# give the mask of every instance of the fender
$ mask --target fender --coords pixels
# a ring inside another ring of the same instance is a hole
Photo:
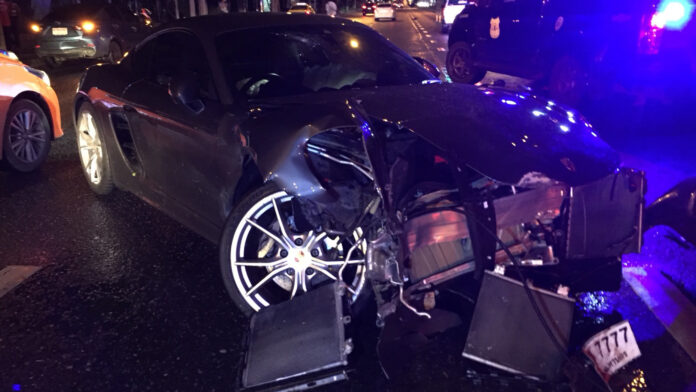
[[[672,227],[674,229],[693,245],[696,245],[696,177],[691,177],[677,184],[647,207],[645,212],[644,229],[645,230],[658,225],[664,225]]]
[[[338,200],[338,195],[333,194],[323,187],[313,172],[306,157],[305,145],[310,138],[327,130],[340,127],[356,127],[356,120],[352,117],[346,100],[346,106],[337,108],[332,105],[307,105],[295,104],[278,106],[270,105],[250,105],[250,119],[242,126],[249,139],[249,152],[254,159],[264,182],[274,182],[282,189],[293,195],[308,198],[320,203],[330,203]],[[281,132],[277,127],[278,117],[285,118],[284,128],[290,130]]]

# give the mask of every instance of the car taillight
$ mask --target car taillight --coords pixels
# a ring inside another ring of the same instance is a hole
[[[646,54],[653,55],[659,52],[660,43],[664,26],[659,11],[652,14],[644,16],[641,22],[641,27],[638,39],[638,52],[641,54]]]
[[[310,13],[310,11],[305,11],[305,14],[309,15]]]
[[[366,5],[363,5],[362,8],[365,9],[366,9]]]

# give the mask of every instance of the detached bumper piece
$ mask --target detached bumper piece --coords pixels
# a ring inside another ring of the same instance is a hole
[[[346,341],[345,330],[344,299],[340,292],[338,284],[334,283],[309,292],[292,300],[265,308],[252,316],[245,364],[242,376],[242,391],[300,391],[322,386],[335,382],[347,379],[347,357],[351,348],[350,342]]]
[[[520,374],[530,377],[550,381],[558,378],[560,368],[565,356],[565,352],[561,352],[547,334],[526,293],[522,283],[504,276],[486,271],[469,330],[463,356],[472,360],[516,374]],[[574,300],[545,290],[532,287],[532,293],[545,321],[555,336],[556,341],[567,347],[573,320]]]

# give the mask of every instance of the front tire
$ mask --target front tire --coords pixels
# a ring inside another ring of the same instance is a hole
[[[301,232],[296,227],[292,200],[293,196],[279,189],[273,184],[266,184],[248,195],[239,203],[226,222],[220,243],[220,263],[223,280],[228,293],[238,308],[248,315],[265,307],[292,299],[296,296],[341,278],[348,286],[347,295],[353,300],[357,299],[365,284],[364,241],[359,241],[358,229],[351,238],[332,237],[323,232]],[[351,252],[350,260],[346,262],[347,252]]]
[[[84,102],[80,107],[78,113],[76,126],[78,154],[85,177],[92,191],[100,195],[104,195],[108,194],[112,191],[114,186],[110,161],[107,151],[104,137],[104,133],[99,126],[95,112],[92,106],[89,102]]]
[[[479,68],[474,65],[472,50],[471,46],[468,43],[459,41],[452,45],[449,49],[446,60],[446,67],[449,75],[454,82],[474,84],[482,80],[485,75],[486,71]]]
[[[8,111],[3,133],[3,160],[11,169],[21,172],[30,172],[36,170],[46,159],[50,150],[51,130],[46,114],[38,104],[28,99],[20,99],[11,105]]]

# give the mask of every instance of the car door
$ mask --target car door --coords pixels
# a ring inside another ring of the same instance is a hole
[[[483,65],[488,69],[495,69],[497,64],[505,60],[510,45],[508,31],[511,18],[510,12],[511,8],[504,0],[481,0],[478,5],[470,11],[470,16],[474,21],[474,25],[475,41],[474,46],[476,61]]]
[[[506,41],[508,62],[515,71],[514,73],[526,75],[530,73],[543,41],[540,32],[542,9],[542,2],[547,0],[503,0],[509,8],[508,14],[510,19],[507,24],[508,30],[505,37]]]
[[[220,185],[216,177],[216,162],[215,155],[220,145],[217,135],[218,125],[221,121],[223,110],[216,91],[204,49],[197,37],[185,31],[174,31],[161,34],[147,42],[134,53],[133,66],[147,69],[142,78],[128,86],[123,94],[124,110],[141,160],[143,186],[163,196],[177,208],[183,208],[209,223],[217,226],[221,225],[220,200]],[[185,104],[169,91],[177,91],[177,81],[183,78],[188,80],[195,79],[197,102]]]

